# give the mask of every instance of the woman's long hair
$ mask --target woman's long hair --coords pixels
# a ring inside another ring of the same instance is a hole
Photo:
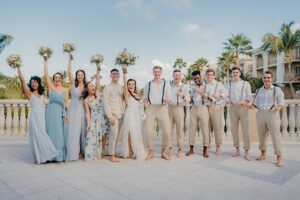
[[[33,81],[37,81],[39,85],[37,90],[39,95],[43,95],[44,93],[44,87],[43,87],[41,82],[41,78],[37,76],[32,76],[29,81],[27,85],[32,93],[33,91],[34,93],[34,90],[31,85],[32,80]]]
[[[135,84],[134,93],[138,94],[138,92],[136,84],[136,80],[134,79],[128,79],[127,84],[128,87],[128,83],[131,81],[133,81]],[[135,100],[140,101],[140,99],[134,96],[130,90],[128,89],[129,94],[135,99]]]
[[[75,86],[77,89],[79,82],[77,78],[78,73],[81,72],[84,74],[83,84],[85,85],[86,83],[86,76],[85,71],[80,69],[81,70],[77,70],[75,74]]]
[[[84,88],[79,99],[81,100],[85,100],[88,96],[89,95],[88,90],[88,85],[93,82],[89,81],[84,84]],[[97,93],[96,91],[94,95],[95,97],[96,99],[97,97]]]

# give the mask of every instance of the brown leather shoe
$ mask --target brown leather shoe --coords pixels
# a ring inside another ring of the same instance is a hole
[[[207,146],[203,146],[203,156],[204,158],[208,158],[209,156],[208,151],[208,147]]]

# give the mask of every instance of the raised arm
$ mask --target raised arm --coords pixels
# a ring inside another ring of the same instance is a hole
[[[70,82],[69,81],[70,85],[73,85],[74,81],[74,78],[72,72],[72,61],[71,56],[69,56],[68,67],[68,71],[67,69],[68,73],[69,80]]]
[[[100,67],[97,66],[96,73],[96,93],[99,94],[100,94],[100,87],[101,89],[100,80]]]
[[[21,88],[23,92],[26,97],[26,98],[30,99],[31,95],[31,93],[28,89],[25,82],[22,72],[20,67],[18,67],[18,75],[21,82]]]
[[[127,82],[126,73],[125,74],[126,69],[126,65],[124,65],[122,66],[123,70],[123,77],[124,91],[124,97],[126,105],[128,104],[128,95],[129,97],[128,93],[129,94],[127,86]],[[125,71],[124,70],[125,68]]]
[[[90,129],[90,109],[88,104],[88,100],[86,98],[83,102],[84,106],[86,119],[87,125],[86,130],[89,131]]]
[[[46,59],[44,59],[44,73],[46,81],[47,86],[49,93],[53,88],[54,90],[54,85],[52,83],[48,73],[48,60]]]

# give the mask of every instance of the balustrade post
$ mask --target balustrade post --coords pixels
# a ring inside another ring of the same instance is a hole
[[[231,128],[230,114],[229,110],[231,109],[229,109],[230,105],[226,105],[227,110],[226,117],[226,122],[225,120],[226,124],[226,136],[229,137],[232,135]]]
[[[296,104],[296,126],[297,130],[296,135],[298,138],[300,135],[300,104]]]
[[[5,126],[5,119],[4,108],[4,104],[0,104],[0,135],[3,135],[5,132],[5,128],[4,130]]]
[[[6,120],[5,125],[6,123],[6,134],[11,134],[12,132],[12,115],[11,104],[6,104],[7,111]]]
[[[282,134],[283,137],[287,137],[288,135],[287,129],[288,125],[287,112],[287,105],[285,104],[282,109],[282,116],[281,120]]]
[[[26,120],[25,107],[25,103],[21,103],[20,105],[21,109],[20,122],[20,133],[21,133],[23,137],[25,137],[26,131]]]
[[[290,136],[294,136],[295,132],[295,112],[294,110],[295,104],[290,104],[289,107],[289,134]]]
[[[15,103],[12,105],[13,109],[13,114],[14,112],[13,119],[13,135],[18,135],[19,133],[19,120],[18,109],[18,105],[19,104]]]

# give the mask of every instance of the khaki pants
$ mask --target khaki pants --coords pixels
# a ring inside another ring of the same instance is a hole
[[[278,111],[272,111],[268,110],[264,111],[263,110],[259,110],[256,116],[257,118],[257,127],[259,138],[259,149],[262,150],[266,150],[266,137],[267,139],[266,127],[267,127],[270,133],[272,139],[274,151],[274,154],[279,155],[281,155],[280,135],[280,115]]]
[[[164,148],[171,147],[171,143],[170,138],[171,130],[169,118],[168,113],[168,107],[165,105],[148,105],[146,109],[146,115],[145,126],[147,141],[147,148],[149,149],[153,149],[153,136],[155,125],[155,123],[156,119],[158,123],[160,128],[162,128],[162,147]]]
[[[195,145],[195,141],[196,131],[199,126],[202,131],[202,140],[203,146],[208,146],[209,144],[209,116],[208,107],[206,106],[193,106],[191,109],[190,127],[189,138],[189,145]]]
[[[222,105],[218,105],[214,104],[213,105],[209,105],[208,108],[209,116],[212,127],[214,132],[215,142],[216,145],[221,145],[222,143],[222,129],[224,129],[222,121],[223,116],[224,118],[224,113]]]
[[[175,106],[169,105],[169,109],[168,110],[170,123],[171,133],[170,142],[172,143],[173,126],[175,122],[176,129],[177,143],[178,148],[182,148],[183,147],[184,135],[184,108],[181,106]],[[164,137],[163,140],[164,146],[166,146],[166,140]]]
[[[240,146],[239,137],[239,122],[241,122],[241,124],[243,135],[244,145],[244,149],[250,149],[250,145],[249,126],[249,110],[246,108],[240,105],[230,105],[232,106],[228,106],[229,115],[230,115],[231,128],[233,140],[233,144],[235,147],[239,147]]]
[[[123,117],[121,118],[116,120],[115,124],[114,125],[110,125],[109,132],[108,141],[109,139],[108,150],[108,154],[111,155],[115,155],[116,146],[117,140],[120,135],[122,125],[123,121]]]

